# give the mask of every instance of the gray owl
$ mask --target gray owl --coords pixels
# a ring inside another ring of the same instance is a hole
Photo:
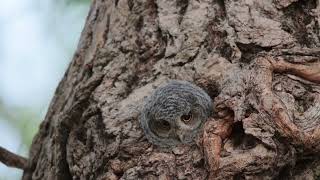
[[[174,80],[163,86],[156,89],[148,99],[141,113],[140,120],[141,126],[144,131],[145,135],[150,142],[162,147],[168,147],[180,144],[193,144],[195,139],[205,122],[211,114],[212,110],[212,103],[211,99],[207,93],[199,87],[188,82],[184,81],[178,81]]]

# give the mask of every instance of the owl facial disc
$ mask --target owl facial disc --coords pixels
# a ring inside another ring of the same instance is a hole
[[[211,114],[212,110],[212,100],[206,92],[197,86],[185,81],[178,81],[171,81],[167,84],[156,89],[148,99],[142,111],[140,118],[140,123],[145,135],[150,142],[163,147],[174,146],[180,144],[193,144],[195,139],[205,122]]]

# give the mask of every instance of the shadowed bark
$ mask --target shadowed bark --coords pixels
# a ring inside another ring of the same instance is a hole
[[[56,91],[46,116],[32,144],[27,167],[24,172],[23,179],[148,179],[316,179],[320,177],[320,27],[320,2],[315,0],[276,0],[256,1],[240,0],[236,1],[222,0],[94,0],[91,7],[77,50],[69,67]],[[160,148],[147,142],[139,123],[138,119],[146,97],[157,87],[171,79],[177,79],[189,81],[205,89],[214,101],[214,114],[207,122],[195,145],[183,145],[168,149]]]

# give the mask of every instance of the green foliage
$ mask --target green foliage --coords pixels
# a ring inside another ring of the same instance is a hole
[[[37,131],[39,125],[41,121],[41,116],[36,112],[30,109],[26,108],[21,108],[15,107],[11,108],[7,107],[3,104],[0,103],[0,117],[7,121],[11,124],[16,128],[17,128],[20,133],[23,144],[25,147],[29,148],[32,142],[33,137]]]

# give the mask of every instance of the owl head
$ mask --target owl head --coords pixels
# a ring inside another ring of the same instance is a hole
[[[180,144],[193,144],[195,139],[205,122],[211,114],[212,110],[212,103],[211,99],[207,93],[199,87],[188,82],[184,81],[170,81],[169,83],[156,89],[146,102],[140,117],[140,123],[145,135],[149,141],[157,145],[164,147],[172,146]]]

